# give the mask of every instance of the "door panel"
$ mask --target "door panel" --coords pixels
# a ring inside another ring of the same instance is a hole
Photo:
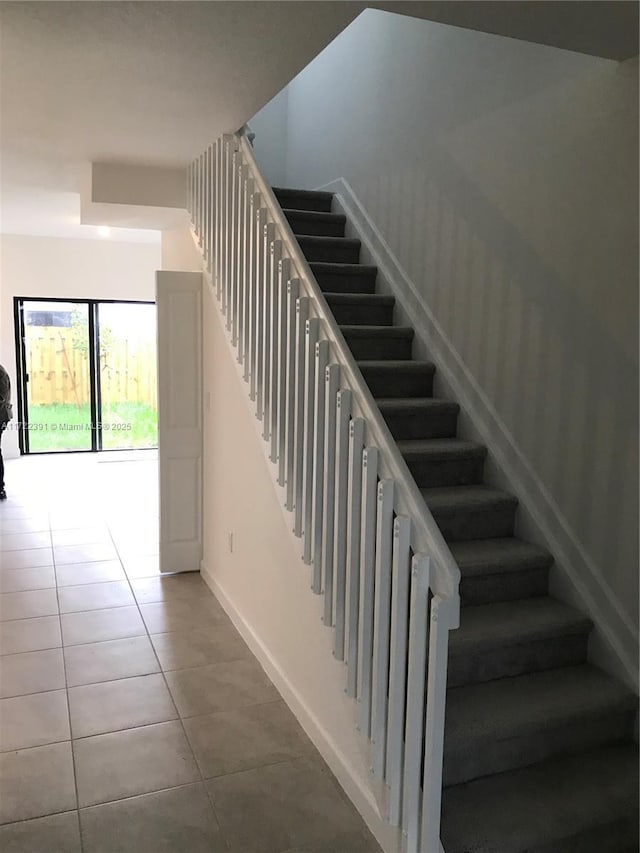
[[[162,572],[192,571],[200,569],[202,546],[201,520],[202,508],[202,430],[201,301],[202,277],[201,273],[157,272],[156,277],[156,300],[158,316],[158,428],[160,495],[160,568]]]

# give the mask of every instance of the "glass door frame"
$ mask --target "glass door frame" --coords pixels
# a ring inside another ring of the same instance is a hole
[[[99,417],[102,407],[101,375],[99,367],[100,361],[100,336],[98,314],[100,304],[145,305],[156,305],[153,300],[122,300],[49,297],[24,297],[14,296],[14,325],[16,352],[16,375],[17,381],[16,396],[19,428],[18,433],[19,447],[21,455],[40,455],[50,453],[87,453],[103,451],[103,431]],[[30,302],[87,305],[88,313],[88,328],[90,403],[91,431],[91,447],[83,450],[45,451],[31,450],[29,441],[28,388],[29,377],[27,369],[25,324],[24,319],[24,307]]]

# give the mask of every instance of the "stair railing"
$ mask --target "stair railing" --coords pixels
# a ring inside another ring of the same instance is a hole
[[[384,788],[388,822],[401,828],[406,853],[436,853],[442,849],[439,839],[449,630],[459,627],[459,570],[383,418],[283,212],[258,166],[245,128],[240,133],[222,136],[188,168],[188,204],[195,238],[203,253],[208,281],[217,298],[256,411],[297,536],[302,539],[302,558],[312,569],[312,592],[323,595],[324,623],[334,631],[334,656],[346,663],[346,691],[357,703],[358,730],[371,741],[371,772]]]

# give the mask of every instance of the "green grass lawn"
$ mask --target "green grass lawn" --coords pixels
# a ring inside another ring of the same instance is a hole
[[[29,445],[31,451],[37,452],[91,449],[90,409],[88,405],[79,406],[64,404],[52,404],[50,405],[30,405],[29,410]],[[143,448],[157,446],[157,412],[149,405],[132,403],[122,403],[103,406],[103,449]]]

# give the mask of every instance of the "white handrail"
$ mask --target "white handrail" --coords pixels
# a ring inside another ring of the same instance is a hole
[[[250,165],[257,188],[269,213],[278,226],[280,239],[283,243],[295,269],[292,274],[305,284],[313,300],[316,313],[320,317],[347,386],[357,390],[357,403],[368,430],[367,442],[385,450],[380,459],[381,476],[394,479],[398,485],[396,504],[398,513],[410,516],[413,522],[413,537],[412,546],[415,553],[423,553],[431,557],[433,575],[432,588],[451,608],[447,616],[447,623],[450,629],[459,627],[459,594],[460,570],[417,485],[365,381],[317,282],[270,185],[264,180],[247,137],[243,134],[240,139],[243,154]]]

